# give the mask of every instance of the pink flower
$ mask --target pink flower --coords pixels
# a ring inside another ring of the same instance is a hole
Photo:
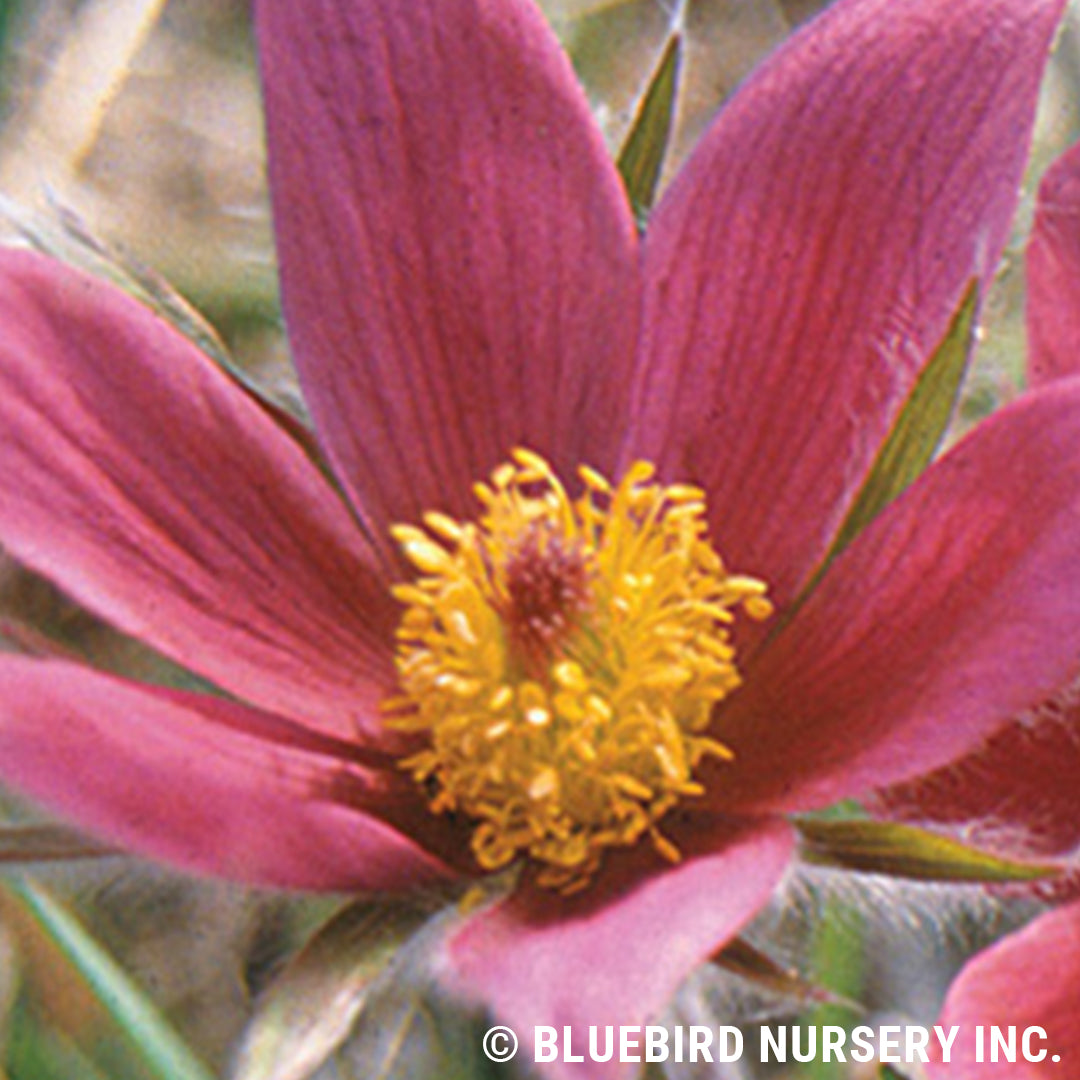
[[[855,540],[789,621],[793,601],[825,555],[892,422],[973,278],[993,276],[1017,197],[1040,77],[1062,0],[840,0],[766,63],[724,111],[638,237],[620,183],[565,58],[528,0],[264,0],[257,11],[284,305],[304,392],[336,484],[232,381],[157,317],[105,285],[30,253],[0,254],[0,535],[10,551],[94,611],[220,687],[228,698],[136,685],[68,663],[0,658],[0,770],[15,787],[130,848],[209,873],[302,888],[394,890],[477,872],[466,824],[436,814],[398,759],[417,744],[386,724],[381,706],[399,691],[392,642],[401,607],[388,588],[413,574],[388,531],[434,510],[464,522],[478,515],[473,487],[522,445],[544,456],[569,485],[583,464],[618,477],[634,459],[654,461],[664,482],[703,489],[712,539],[728,565],[767,581],[779,631],[738,623],[734,641],[743,684],[717,707],[710,731],[735,757],[696,769],[703,788],[663,814],[663,839],[608,853],[585,890],[570,898],[526,880],[512,900],[473,919],[446,948],[444,978],[512,1023],[636,1023],[656,1013],[691,967],[727,941],[769,896],[792,856],[793,836],[783,817],[944,765],[1065,681],[1080,654],[1079,386],[1055,384],[998,414],[936,465]],[[585,585],[568,600],[569,620],[589,617],[599,587]]]
[[[957,762],[882,793],[882,805],[898,816],[963,832],[986,845],[1013,856],[1060,860],[1074,869],[1051,886],[1058,896],[1072,901],[1034,921],[969,961],[949,990],[940,1023],[960,1026],[965,1035],[949,1063],[934,1065],[934,1076],[1027,1078],[1048,1075],[1075,1077],[1080,1059],[1080,903],[1076,899],[1080,845],[1080,796],[1077,791],[1080,755],[1080,663],[1077,658],[1056,691]],[[1060,156],[1042,181],[1027,256],[1028,375],[1031,386],[1047,386],[1080,373],[1080,145]],[[975,1025],[1043,1029],[1047,1038],[1031,1043],[1031,1053],[1047,1050],[1043,1061],[1025,1061],[1020,1045],[1015,1062],[991,1061],[988,1034],[984,1062],[975,1061]]]
[[[1072,1080],[1077,1074],[1080,1051],[1080,904],[1073,904],[1043,916],[975,957],[962,971],[949,990],[939,1024],[961,1028],[949,1063],[936,1062],[930,1073],[945,1080],[982,1080],[1026,1080],[1053,1075]],[[1015,1058],[1010,1063],[1001,1052],[996,1063],[992,1058],[991,1026],[997,1026],[1007,1037],[1010,1027],[1015,1029]],[[983,1061],[977,1061],[976,1027],[984,1027]],[[1023,1033],[1030,1032],[1025,1048]]]

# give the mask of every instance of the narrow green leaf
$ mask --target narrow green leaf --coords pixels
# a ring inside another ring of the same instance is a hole
[[[0,101],[6,105],[10,100],[15,89],[13,76],[8,69],[8,64],[12,58],[11,28],[20,24],[24,0],[0,0],[0,72]]]
[[[904,491],[929,465],[947,429],[954,411],[973,345],[978,295],[977,283],[972,281],[943,339],[917,381],[877,457],[871,470],[834,541],[825,562],[829,563],[892,501]]]
[[[975,316],[978,305],[978,281],[972,281],[942,341],[919,377],[902,408],[852,506],[825,556],[797,598],[769,627],[770,639],[778,636],[822,581],[833,561],[884,508],[918,478],[930,463],[951,421],[970,357],[975,334]]]
[[[1034,881],[1060,874],[1061,867],[1006,859],[914,826],[865,819],[841,821],[803,818],[794,822],[801,835],[801,855],[806,861],[820,865],[927,881],[1000,883]]]
[[[300,1080],[311,1075],[344,1041],[363,1008],[373,979],[385,966],[397,948],[419,929],[430,913],[403,905],[349,904],[317,931],[263,996],[245,1036],[233,1074],[235,1080]]]
[[[820,1029],[826,1026],[838,1026],[849,1032],[853,1026],[865,1018],[865,1008],[857,1003],[863,999],[867,962],[867,941],[864,920],[860,911],[839,896],[828,897],[821,919],[814,928],[810,949],[810,972],[836,994],[835,1001],[818,1004],[802,1019],[807,1027]],[[820,1059],[809,1062],[805,1067],[806,1080],[847,1080],[849,1070],[837,1061]]]
[[[683,55],[678,88],[678,105],[660,181],[662,187],[689,154],[731,93],[765,55],[777,47],[791,32],[778,0],[685,0],[669,3],[652,0],[540,0],[540,4],[568,51],[610,147],[622,147],[649,76],[675,30],[682,36]]]
[[[29,881],[16,879],[5,883],[5,889],[56,946],[75,971],[85,982],[154,1075],[163,1080],[213,1080],[212,1075],[180,1038],[156,1008],[111,957],[64,908],[44,891]]]
[[[44,632],[40,628],[14,616],[5,613],[0,616],[0,639],[4,639],[16,647],[17,651],[40,658],[67,660],[78,660],[78,654],[72,649]]]
[[[636,217],[642,224],[653,205],[672,129],[683,49],[682,36],[676,32],[670,37],[637,108],[634,120],[618,156],[617,165]]]

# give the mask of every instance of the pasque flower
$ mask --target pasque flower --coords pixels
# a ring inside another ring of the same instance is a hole
[[[131,848],[205,872],[302,888],[398,891],[523,859],[522,885],[511,899],[474,917],[445,947],[442,976],[513,1023],[634,1023],[656,1012],[690,968],[728,940],[770,895],[794,849],[784,815],[914,776],[955,758],[1066,680],[1080,653],[1079,388],[1062,381],[1002,411],[940,461],[852,542],[796,610],[903,403],[973,279],[992,277],[1015,205],[1041,72],[1063,3],[1050,0],[840,0],[763,65],[727,106],[653,214],[643,240],[568,62],[529,0],[267,0],[256,6],[284,311],[304,392],[332,481],[257,403],[168,325],[111,287],[28,252],[0,255],[0,536],[12,554],[102,616],[217,685],[222,695],[136,685],[73,664],[9,656],[0,660],[0,771],[18,789]]]
[[[1068,1078],[1080,1075],[1080,903],[1077,899],[1076,861],[1080,851],[1080,795],[1075,782],[1080,770],[1080,666],[1078,660],[1056,691],[997,731],[987,742],[952,764],[882,792],[881,805],[893,814],[935,826],[959,830],[1008,855],[1058,861],[1066,871],[1050,888],[1062,905],[972,959],[949,989],[940,1022],[972,1032],[975,1025],[1043,1029],[1047,1036],[1031,1045],[1031,1052],[1047,1051],[1041,1060],[989,1061],[975,1061],[974,1040],[969,1037],[948,1064],[936,1063],[934,1076],[1025,1078],[1052,1074]],[[1080,146],[1075,146],[1053,163],[1042,182],[1026,256],[1027,280],[1028,382],[1037,388],[1080,375]]]

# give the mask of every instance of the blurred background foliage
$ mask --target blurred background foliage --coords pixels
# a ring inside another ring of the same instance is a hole
[[[155,269],[209,319],[247,371],[287,407],[298,401],[279,315],[257,75],[247,0],[0,0],[0,191],[6,216],[54,223],[61,209],[131,262]],[[128,1078],[198,1076],[200,1065],[151,1060],[130,1038],[131,1025],[169,1023],[195,1048],[209,1074],[223,1074],[255,997],[301,939],[333,910],[334,901],[255,893],[222,883],[194,882],[128,858],[102,855],[95,846],[45,824],[30,846],[40,853],[46,835],[57,858],[35,866],[35,879],[65,906],[50,915],[24,888],[0,888],[0,1079]],[[668,179],[722,102],[759,59],[817,10],[825,0],[542,0],[542,6],[569,50],[614,154],[626,135],[637,102],[674,28],[682,31],[685,49],[677,122],[663,179]],[[944,898],[932,892],[914,901],[914,914],[895,920],[895,896],[878,891],[835,894],[825,877],[807,882],[760,921],[762,940],[799,942],[783,958],[813,973],[827,993],[814,1004],[825,1018],[849,1014],[848,995],[925,1019],[963,952],[1005,930],[1013,916],[996,905],[957,909],[953,934],[942,931]],[[1080,98],[1080,37],[1073,11],[1048,78],[1017,235],[985,314],[979,354],[961,403],[960,427],[1017,393],[1023,368],[1022,247],[1038,174],[1076,136]],[[103,668],[155,681],[179,682],[185,678],[142,647],[107,629],[0,554],[0,647],[76,654]],[[699,976],[673,1009],[684,1022],[701,1022],[702,1008],[755,1020],[754,999],[732,1006],[732,965]],[[80,925],[119,967],[89,973],[77,963]],[[0,807],[9,824],[40,826],[33,811],[9,798]],[[123,1010],[124,986],[154,1014],[135,1020]],[[21,871],[18,850],[9,844],[3,858],[13,875]],[[759,1015],[773,1015],[777,1004],[764,993]],[[921,943],[915,979],[910,941]],[[840,1074],[819,1067],[811,1075],[820,1079]],[[798,999],[789,983],[781,997]]]

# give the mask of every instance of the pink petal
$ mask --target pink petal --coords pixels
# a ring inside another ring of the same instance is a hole
[[[555,1025],[561,1041],[563,1025],[573,1025],[576,1046],[588,1048],[588,1025],[642,1025],[655,1017],[688,974],[740,930],[770,896],[794,850],[791,829],[781,821],[729,827],[725,848],[697,851],[684,844],[685,862],[646,878],[626,880],[613,895],[610,879],[595,883],[592,890],[569,900],[545,891],[529,892],[474,918],[449,945],[449,979],[455,988],[488,1003],[498,1020],[515,1028],[522,1040],[522,1059],[531,1061],[533,1025]],[[618,1065],[618,1050],[612,1063],[550,1066],[546,1075],[608,1077],[635,1075],[633,1065]]]
[[[475,517],[471,486],[520,443],[546,454],[565,473],[583,460],[609,470],[621,435],[638,307],[636,236],[623,190],[568,63],[536,8],[526,0],[412,0],[405,4],[265,0],[260,4],[259,35],[268,114],[271,174],[286,314],[306,396],[340,473],[375,531],[435,508]]]
[[[807,602],[746,673],[747,684],[720,714],[714,729],[737,757],[716,780],[716,799],[720,805],[796,808],[822,804],[925,772],[972,750],[1010,717],[1038,704],[1074,676],[1080,643],[1080,380],[1066,380],[1028,396],[993,416],[924,475],[848,548]]]
[[[373,728],[380,687],[387,685],[394,607],[376,576],[370,550],[335,493],[299,449],[215,365],[161,320],[115,288],[38,255],[7,250],[0,257],[0,538],[12,555],[47,576],[94,612],[240,697],[346,738]]]
[[[394,784],[283,721],[222,700],[131,684],[72,664],[0,656],[0,774],[4,781],[90,830],[135,851],[197,871],[267,885],[314,889],[398,889],[432,881],[449,873],[442,864],[376,816],[382,800],[390,810]]]
[[[653,217],[646,246],[645,338],[634,409],[639,425],[633,451],[660,462],[666,475],[701,482],[711,494],[713,534],[732,566],[768,579],[775,599],[786,603],[823,555],[917,373],[941,338],[971,278],[993,276],[1014,210],[1048,46],[1063,4],[1053,0],[840,0],[777,53],[729,104]]]
[[[891,816],[917,822],[943,824],[962,828],[965,835],[979,843],[1022,856],[1045,857],[1075,852],[1080,848],[1077,779],[1080,774],[1080,698],[1074,685],[999,731],[984,746],[951,765],[878,794],[877,809]]]
[[[939,1024],[960,1026],[951,1063],[932,1066],[932,1077],[1015,1080],[1053,1076],[1073,1080],[1080,1075],[1080,905],[1071,905],[1039,919],[980,954],[967,964],[949,991]],[[975,1027],[1017,1027],[1017,1063],[991,1062],[989,1033],[986,1037],[985,1062],[975,1062]],[[1046,1059],[1040,1063],[1024,1062],[1020,1038],[1025,1028],[1042,1027],[1047,1039],[1034,1038],[1029,1047],[1034,1054],[1046,1048]]]
[[[1031,384],[1037,385],[1065,375],[1080,373],[1080,146],[1075,146],[1060,157],[1047,172],[1040,187],[1035,218],[1027,250],[1027,284],[1028,374]]]

